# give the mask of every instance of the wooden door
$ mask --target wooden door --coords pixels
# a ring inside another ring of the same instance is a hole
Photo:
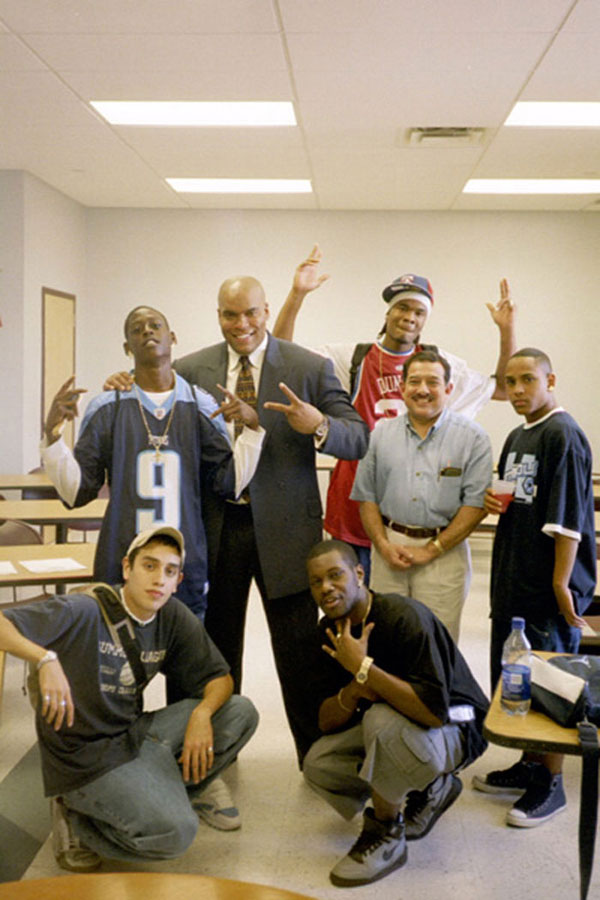
[[[58,389],[71,375],[75,374],[75,296],[47,288],[42,288],[42,337],[43,347],[42,384],[42,400],[41,405],[42,427],[52,400]],[[63,435],[67,444],[72,448],[74,441],[74,423],[66,424]]]

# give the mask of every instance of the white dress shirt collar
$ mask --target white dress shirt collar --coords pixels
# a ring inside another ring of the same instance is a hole
[[[248,356],[249,362],[253,368],[261,370],[268,341],[268,334],[266,334],[263,340]],[[239,368],[239,361],[241,357],[228,343],[227,347],[228,353],[228,374]]]

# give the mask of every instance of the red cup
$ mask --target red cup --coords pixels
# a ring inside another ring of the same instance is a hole
[[[492,485],[492,489],[496,500],[502,504],[501,514],[505,512],[514,497],[515,483],[510,481],[502,480],[496,480]]]

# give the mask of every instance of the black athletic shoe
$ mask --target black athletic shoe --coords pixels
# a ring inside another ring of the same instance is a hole
[[[440,775],[423,791],[413,791],[408,794],[404,812],[406,840],[410,841],[419,839],[427,835],[442,814],[448,809],[461,793],[463,785],[460,779],[455,775],[450,773]]]
[[[483,776],[474,775],[472,781],[473,788],[482,792],[495,794],[525,791],[528,787],[536,770],[542,766],[538,763],[520,760],[511,767],[505,770],[495,770]]]

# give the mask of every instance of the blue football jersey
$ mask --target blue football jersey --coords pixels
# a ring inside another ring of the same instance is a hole
[[[233,498],[235,489],[235,474],[231,446],[222,433],[205,414],[217,407],[213,398],[193,387],[176,374],[175,390],[167,402],[158,408],[144,392],[135,386],[128,392],[105,391],[91,401],[84,416],[74,453],[81,470],[81,482],[74,506],[81,506],[95,497],[107,478],[110,489],[110,499],[99,537],[95,561],[95,578],[113,584],[121,581],[121,562],[135,533],[157,525],[166,524],[179,528],[185,538],[186,556],[183,581],[176,593],[194,612],[202,613],[207,583],[207,547],[201,512],[201,485],[207,485],[223,497]],[[153,435],[167,435],[167,442],[158,454],[151,445],[140,408],[141,401],[147,425]]]

